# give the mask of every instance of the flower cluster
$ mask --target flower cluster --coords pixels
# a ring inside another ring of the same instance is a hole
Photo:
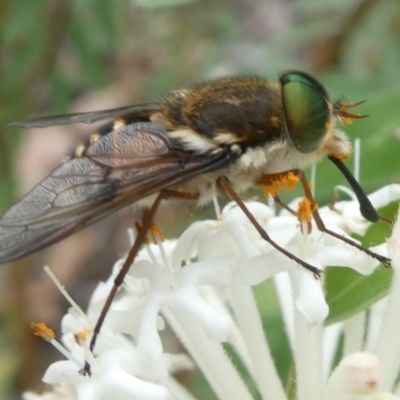
[[[234,204],[228,204],[223,210],[219,219],[193,223],[177,240],[159,240],[142,248],[106,318],[97,342],[94,356],[87,347],[93,328],[124,259],[117,262],[108,281],[99,285],[93,295],[86,315],[73,307],[62,321],[63,343],[70,355],[69,359],[51,364],[42,380],[53,386],[52,391],[44,394],[24,393],[24,400],[84,399],[88,400],[117,399],[195,399],[173,376],[177,371],[198,367],[206,378],[218,399],[253,399],[252,394],[220,343],[229,342],[243,362],[262,399],[286,400],[295,398],[301,400],[400,399],[396,379],[400,370],[400,342],[398,338],[400,319],[396,314],[400,298],[400,222],[394,227],[392,238],[372,250],[392,258],[394,274],[393,288],[385,301],[385,313],[381,313],[382,301],[371,309],[368,322],[382,325],[381,332],[367,331],[372,337],[364,346],[365,313],[355,316],[343,323],[325,328],[322,323],[329,313],[321,281],[263,240],[241,210]],[[311,265],[322,270],[329,266],[347,266],[363,274],[370,274],[379,263],[358,249],[313,227],[310,233],[300,230],[298,218],[285,210],[276,215],[272,208],[257,202],[246,202],[247,207],[275,242]],[[277,291],[295,364],[296,376],[296,394],[287,394],[278,375],[262,326],[262,322],[251,287],[273,277]],[[329,229],[347,237],[352,233],[363,234],[369,225],[359,214],[357,200],[336,203],[334,208],[320,207],[320,215]],[[170,354],[164,351],[161,337],[166,323],[170,326],[189,354]],[[390,185],[371,195],[371,201],[377,209],[400,198],[400,185]],[[335,370],[331,371],[339,336],[345,334],[344,357]],[[91,366],[92,377],[83,376],[78,373],[87,360]],[[296,208],[296,202],[289,207]]]

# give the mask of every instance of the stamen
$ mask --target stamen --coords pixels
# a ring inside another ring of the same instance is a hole
[[[75,364],[76,364],[79,369],[83,368],[83,363],[78,361],[72,354],[55,339],[55,335],[52,329],[48,328],[44,323],[31,323],[31,328],[33,329],[33,333],[37,336],[39,336],[43,339],[51,344],[59,351],[68,359]]]
[[[301,225],[301,229],[302,233],[305,233],[310,234],[312,229],[311,223],[312,219],[312,213],[317,209],[317,205],[312,203],[309,198],[305,198],[299,203],[298,207],[298,211],[297,209],[296,215]]]
[[[152,236],[154,242],[158,245],[160,252],[161,257],[164,264],[167,268],[171,269],[171,267],[163,245],[164,237],[159,227],[155,225],[152,225],[151,229],[150,227],[150,232]]]
[[[348,195],[352,201],[357,201],[357,197],[354,192],[349,188],[345,186],[341,185],[338,185],[334,187],[335,191],[342,192]]]
[[[212,200],[217,220],[221,220],[222,219],[220,206],[219,205],[218,200],[216,195],[213,195],[212,198]]]
[[[150,246],[149,246],[147,242],[146,245],[143,247],[145,248],[148,255],[152,263],[157,265],[158,263],[155,255]]]
[[[311,173],[310,186],[309,184],[313,198],[315,198],[315,194],[316,180],[316,167],[318,167],[314,164],[311,169]]]
[[[274,213],[275,216],[276,212],[276,202],[273,196],[272,195],[268,195],[267,199],[267,203],[268,207],[272,209]]]
[[[87,343],[88,338],[91,332],[87,329],[86,329],[74,334],[74,338],[77,344],[82,345],[83,343]]]
[[[134,243],[135,239],[135,234],[133,228],[128,228],[127,231],[127,235],[128,233],[130,247],[132,247]]]
[[[165,240],[164,235],[163,236],[161,229],[156,225],[154,224],[150,227],[149,232],[151,235],[154,242],[154,243],[159,244],[157,243],[162,242]]]
[[[360,157],[361,143],[361,139],[357,138],[354,141],[354,169],[353,173],[356,180],[359,181],[360,181]]]
[[[45,267],[44,265],[44,270],[49,276],[59,290],[76,312],[85,319],[89,326],[92,327],[92,323],[85,313],[83,311],[79,306],[66,291],[65,288],[56,277],[54,273],[51,271],[50,267],[46,265]]]
[[[50,328],[48,328],[43,322],[41,323],[31,323],[31,327],[33,331],[34,335],[39,336],[43,339],[48,342],[51,342],[55,337],[54,331]]]

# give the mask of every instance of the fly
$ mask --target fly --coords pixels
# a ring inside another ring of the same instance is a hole
[[[380,218],[360,186],[342,161],[351,155],[352,149],[346,134],[336,127],[337,123],[365,116],[347,111],[361,103],[332,102],[322,84],[305,72],[290,71],[281,75],[278,81],[252,77],[232,77],[215,79],[189,88],[173,91],[161,102],[130,106],[111,110],[45,117],[12,123],[13,126],[44,128],[55,125],[81,122],[89,123],[110,118],[115,120],[93,133],[85,144],[78,146],[69,160],[55,170],[5,213],[0,220],[0,264],[21,258],[53,244],[115,211],[133,203],[143,207],[143,219],[135,241],[119,274],[94,330],[90,346],[93,350],[100,329],[111,303],[151,226],[154,216],[162,201],[172,199],[202,203],[210,202],[215,195],[227,195],[234,200],[247,216],[263,238],[288,257],[312,272],[317,278],[321,274],[320,270],[306,263],[275,243],[248,210],[240,195],[249,188],[268,184],[275,179],[283,178],[290,172],[298,177],[308,198],[315,204],[302,170],[325,157],[329,158],[345,176],[359,200],[361,214],[370,222],[377,222]],[[315,208],[312,213],[318,228],[362,250],[388,267],[391,261],[327,229]],[[88,363],[84,372],[91,373]]]

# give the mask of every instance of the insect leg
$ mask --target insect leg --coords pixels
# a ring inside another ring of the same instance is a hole
[[[276,204],[280,206],[282,208],[286,210],[291,213],[291,214],[296,215],[296,211],[295,211],[291,208],[285,203],[282,201],[278,194],[274,195],[273,194],[273,198]]]
[[[130,250],[122,267],[114,281],[114,285],[109,294],[98,319],[95,326],[89,348],[91,352],[93,352],[99,333],[113,300],[127,273],[138,253],[140,247],[143,243],[153,223],[154,216],[162,200],[169,198],[183,199],[190,200],[195,200],[199,197],[199,193],[189,193],[170,190],[167,189],[160,192],[156,199],[151,207],[144,210],[141,227],[138,231],[135,241]],[[91,375],[90,364],[86,361],[83,369],[81,372],[82,375]]]
[[[320,278],[322,274],[321,270],[307,263],[285,249],[280,246],[272,240],[268,234],[261,226],[252,214],[248,209],[245,204],[240,197],[236,192],[231,185],[229,181],[225,176],[221,176],[218,180],[218,185],[234,200],[244,213],[256,229],[262,238],[272,245],[275,248],[286,256],[314,274],[315,278]]]
[[[163,191],[165,198],[173,199],[190,200],[198,200],[199,196],[199,193],[193,193],[178,191],[177,190],[165,189]]]
[[[326,228],[324,223],[318,212],[317,207],[312,207],[313,211],[312,214],[318,229],[322,232],[324,232],[336,238],[341,240],[350,245],[360,250],[379,261],[386,267],[390,267],[391,264],[391,260],[368,249],[350,239],[347,238],[337,233]],[[303,188],[305,195],[310,201],[312,205],[316,205],[316,204],[311,191],[308,183],[302,170],[294,170],[293,172],[298,176]]]
[[[130,250],[122,267],[114,281],[114,285],[109,294],[98,319],[95,326],[89,348],[91,352],[93,352],[99,333],[114,298],[137,254],[141,245],[145,239],[153,221],[154,216],[159,206],[161,201],[165,196],[163,192],[160,192],[156,199],[151,207],[144,210],[141,229],[138,232],[135,241]],[[83,369],[81,372],[82,375],[91,375],[90,364],[86,361]]]

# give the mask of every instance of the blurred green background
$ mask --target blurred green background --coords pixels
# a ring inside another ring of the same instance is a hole
[[[87,126],[72,126],[24,131],[6,126],[11,121],[41,115],[89,111],[157,100],[170,90],[210,77],[232,74],[256,74],[276,79],[279,73],[294,68],[306,70],[320,79],[334,99],[342,98],[348,102],[368,100],[356,110],[370,116],[344,128],[352,138],[362,137],[361,183],[368,193],[387,183],[400,181],[400,2],[393,0],[313,0],[258,1],[220,0],[136,0],[113,1],[107,0],[2,0],[0,4],[0,211],[4,210],[59,164],[63,157],[94,128]],[[49,362],[62,358],[50,346],[32,335],[29,328],[30,321],[44,321],[57,330],[61,316],[68,306],[40,268],[48,263],[71,295],[84,307],[96,283],[107,276],[113,263],[128,247],[126,228],[136,220],[116,215],[36,255],[0,269],[0,399],[15,399],[24,389],[42,390],[40,378]],[[332,197],[334,185],[344,183],[340,173],[326,160],[317,169],[316,200],[323,204]],[[214,214],[207,209],[193,217],[189,209],[183,215],[172,207],[162,216],[160,224],[168,236],[179,232],[194,219]],[[277,327],[272,292],[258,288],[258,298],[265,314],[272,313],[265,326],[270,339],[277,347],[282,339],[281,328]],[[212,395],[201,386],[201,377],[191,373],[180,377],[182,381],[200,391],[199,398],[211,399]],[[284,380],[291,359],[287,356],[278,367]]]

